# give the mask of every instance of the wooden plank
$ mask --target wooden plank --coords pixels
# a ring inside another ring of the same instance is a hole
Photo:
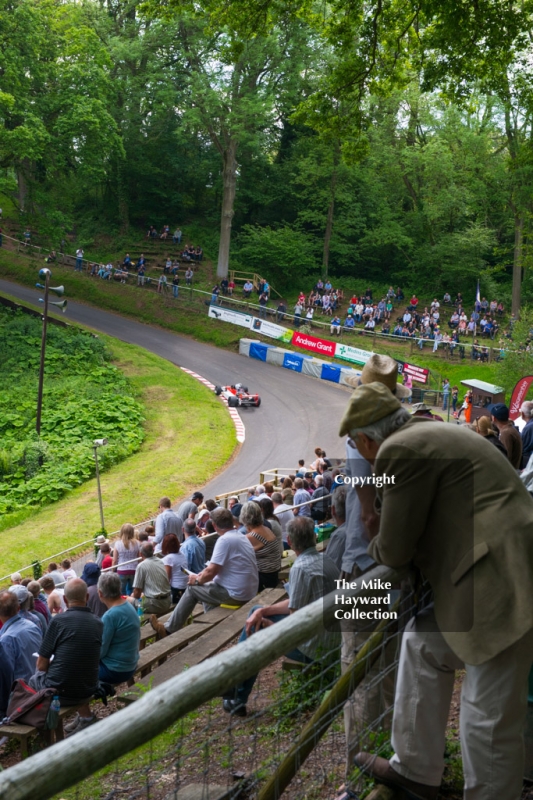
[[[166,800],[223,800],[234,793],[234,787],[230,787],[210,784],[191,784],[182,787],[176,792],[174,792],[167,796]]]
[[[173,634],[148,646],[141,652],[135,674],[141,673],[157,664],[161,659],[181,649],[202,635],[209,628],[217,624],[222,620],[213,618],[208,625],[189,625]]]
[[[156,633],[148,622],[141,627],[140,642],[140,650],[143,650],[149,640],[155,638]],[[197,604],[192,614],[193,619],[204,614],[203,607],[201,604]],[[172,612],[170,612],[158,618],[160,622],[166,622],[171,616]]]
[[[184,650],[156,669],[148,676],[136,683],[146,688],[158,686],[177,674],[199,663],[215,654],[239,634],[244,625],[252,607],[259,604],[268,605],[278,602],[286,597],[285,589],[268,589],[229,615],[224,621],[224,625],[217,625],[207,631]],[[137,694],[134,690],[119,696],[120,700],[127,703],[132,702],[144,693],[142,688]],[[210,614],[218,609],[214,609]]]

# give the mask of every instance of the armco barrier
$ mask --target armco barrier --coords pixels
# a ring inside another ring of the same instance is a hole
[[[243,337],[239,342],[239,354],[287,369],[309,375],[313,377],[343,385],[349,386],[347,378],[361,375],[361,371],[340,365],[322,361],[314,357],[304,355]]]

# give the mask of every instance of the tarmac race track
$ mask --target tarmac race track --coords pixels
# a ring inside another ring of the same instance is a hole
[[[126,342],[138,345],[178,365],[194,371],[214,384],[245,383],[251,392],[260,394],[262,402],[260,408],[238,409],[247,431],[245,441],[237,455],[220,474],[205,487],[204,492],[207,496],[245,487],[258,482],[260,470],[276,467],[296,468],[298,458],[305,458],[308,464],[314,458],[313,451],[316,446],[322,446],[330,456],[344,456],[344,443],[338,436],[339,423],[350,396],[348,389],[214,347],[154,326],[146,325],[94,307],[69,300],[64,320],[81,324]],[[38,291],[0,279],[0,290],[25,302],[38,304]]]

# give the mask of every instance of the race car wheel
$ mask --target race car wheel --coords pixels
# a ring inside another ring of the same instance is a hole
[[[239,403],[239,402],[238,398],[234,396],[230,396],[227,401],[228,403],[228,407],[238,407]]]
[[[255,407],[259,407],[261,404],[261,399],[259,396],[255,402]]]
[[[214,390],[216,395],[219,396],[222,392],[222,387],[217,385]]]

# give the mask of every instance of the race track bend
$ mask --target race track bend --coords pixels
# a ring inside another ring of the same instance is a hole
[[[168,360],[175,365],[193,370],[214,384],[245,383],[251,392],[260,394],[262,402],[260,408],[239,409],[246,431],[246,439],[239,452],[218,475],[203,488],[204,494],[208,497],[258,483],[261,470],[276,467],[296,468],[298,459],[305,458],[307,464],[314,459],[313,449],[320,445],[330,457],[344,456],[344,445],[338,435],[339,424],[349,398],[349,389],[220,349],[151,325],[145,324],[87,305],[69,300],[64,318],[129,343],[140,346]],[[0,290],[24,302],[38,304],[38,291],[0,279]]]

